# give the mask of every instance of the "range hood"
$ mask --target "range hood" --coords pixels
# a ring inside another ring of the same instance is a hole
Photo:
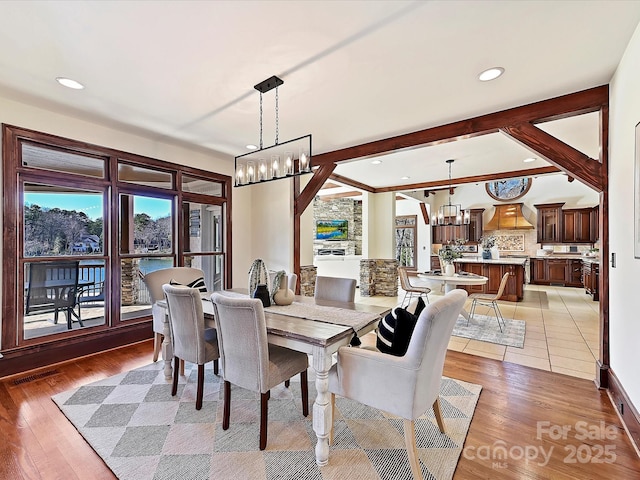
[[[493,217],[483,228],[483,230],[516,230],[533,229],[534,227],[524,216],[522,210],[523,203],[514,203],[512,204],[506,204],[494,205],[495,209]]]

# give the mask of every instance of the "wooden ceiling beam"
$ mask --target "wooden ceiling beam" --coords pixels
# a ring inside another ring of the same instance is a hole
[[[603,178],[602,163],[589,157],[576,149],[529,123],[522,124],[505,127],[500,130],[518,143],[544,158],[551,163],[565,172],[570,174],[584,184],[598,192],[603,190]]]
[[[376,192],[374,188],[368,185],[364,184],[343,176],[333,173],[332,172],[330,179],[358,189],[372,193]]]
[[[451,185],[458,185],[472,183],[480,183],[497,180],[515,178],[535,176],[560,172],[560,169],[554,166],[549,166],[531,169],[503,172],[474,176],[456,178],[451,180]],[[437,187],[446,187],[438,189],[445,190],[449,188],[449,179],[435,181],[386,187],[375,188],[373,193],[379,193],[396,191],[434,189]]]
[[[339,193],[323,195],[319,195],[318,198],[321,201],[330,201],[335,199],[359,197],[362,196],[362,192],[358,191],[348,191]]]
[[[294,215],[297,216],[301,215],[317,194],[336,167],[336,164],[325,164],[314,170],[313,176],[309,182],[295,199],[294,204]]]
[[[440,144],[496,132],[505,126],[554,120],[597,111],[608,103],[608,84],[586,90],[494,113],[376,141],[320,154],[315,154],[313,158],[314,165],[319,165],[338,162],[401,150]]]

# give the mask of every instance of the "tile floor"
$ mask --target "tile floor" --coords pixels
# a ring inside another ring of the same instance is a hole
[[[500,307],[505,318],[526,320],[525,348],[510,347],[484,342],[456,337],[451,338],[449,349],[484,357],[496,359],[587,379],[595,379],[599,345],[599,302],[592,301],[582,288],[552,287],[526,284],[523,302],[500,302]],[[356,297],[357,302],[395,306],[404,298],[404,291],[399,289],[399,297],[360,297],[357,290]],[[493,310],[479,306],[476,313],[493,315]],[[432,299],[441,294],[438,288],[434,288],[429,296]],[[465,308],[469,309],[469,301]]]

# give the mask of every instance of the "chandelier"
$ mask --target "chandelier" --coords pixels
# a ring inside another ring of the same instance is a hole
[[[273,76],[253,86],[260,92],[260,138],[259,149],[235,157],[235,179],[234,186],[237,187],[291,177],[311,172],[312,139],[311,134],[279,143],[279,122],[278,89],[284,82],[278,76]],[[263,94],[275,89],[275,141],[273,146],[263,147]]]
[[[432,226],[458,226],[463,224],[467,225],[470,224],[470,211],[461,209],[461,204],[452,204],[451,201],[452,184],[451,167],[454,160],[449,158],[446,162],[448,165],[449,187],[448,194],[448,203],[439,207],[436,215],[432,215],[431,222]]]

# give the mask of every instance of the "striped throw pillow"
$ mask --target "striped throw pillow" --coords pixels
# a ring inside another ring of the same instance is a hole
[[[203,277],[200,277],[189,283],[183,286],[186,286],[190,288],[195,288],[199,290],[200,292],[205,293],[207,292],[207,288]],[[171,279],[170,281],[171,286],[172,285],[183,285]]]

